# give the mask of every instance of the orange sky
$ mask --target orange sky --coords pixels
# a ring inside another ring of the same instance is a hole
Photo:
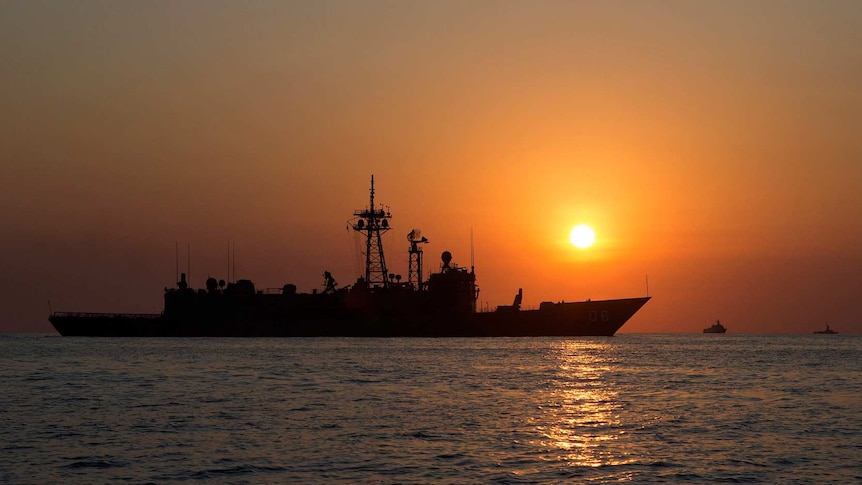
[[[719,317],[732,333],[809,332],[828,323],[843,333],[862,333],[862,113],[862,2],[755,1],[527,2],[375,2],[5,2],[0,9],[0,145],[2,149],[0,187],[0,331],[48,332],[48,299],[55,310],[160,312],[162,289],[175,283],[175,244],[191,245],[193,285],[200,285],[206,275],[226,278],[226,243],[236,244],[237,274],[267,288],[292,282],[306,292],[321,284],[324,269],[345,285],[359,275],[353,240],[344,227],[354,210],[366,206],[369,175],[375,174],[379,201],[392,207],[394,230],[387,235],[387,260],[393,272],[407,274],[406,234],[416,226],[432,241],[426,247],[427,268],[436,268],[440,252],[450,250],[461,265],[469,265],[471,227],[475,236],[476,266],[483,305],[508,304],[521,286],[527,307],[543,301],[644,295],[646,274],[653,300],[622,329],[627,332],[698,332]],[[581,221],[594,226],[598,240],[590,250],[578,251],[566,241],[570,228]]]

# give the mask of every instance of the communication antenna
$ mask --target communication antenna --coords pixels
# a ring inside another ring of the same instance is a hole
[[[231,263],[230,256],[230,243],[228,240],[227,245],[227,280],[228,284],[231,281],[230,276],[230,268],[231,270],[230,263]]]
[[[471,268],[471,273],[474,273],[474,245],[473,228],[471,225],[470,232],[470,246]]]
[[[191,287],[191,269],[190,260],[190,243],[188,243],[187,246],[187,273],[188,277],[189,287]]]
[[[178,241],[175,241],[175,258],[176,262],[175,271],[175,281],[179,282],[179,266],[178,245]]]

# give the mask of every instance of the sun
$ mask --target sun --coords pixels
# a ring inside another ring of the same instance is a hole
[[[585,224],[580,224],[572,228],[569,237],[570,242],[576,247],[580,249],[585,249],[591,246],[595,240],[595,232],[591,227]]]

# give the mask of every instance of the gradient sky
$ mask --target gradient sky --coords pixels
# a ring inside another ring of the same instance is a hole
[[[526,307],[544,301],[631,297],[646,294],[646,274],[652,299],[622,330],[626,332],[699,332],[719,317],[732,333],[808,333],[829,324],[842,333],[862,333],[862,28],[862,1],[465,1],[254,1],[26,1],[0,2],[0,268],[0,331],[50,332],[48,301],[58,311],[159,312],[163,288],[175,284],[175,247],[179,243],[183,270],[190,245],[192,285],[201,286],[206,275],[227,278],[226,242],[235,243],[237,276],[270,288],[293,282],[304,292],[320,286],[324,269],[345,285],[361,274],[355,240],[345,227],[354,210],[366,207],[370,174],[376,175],[378,201],[391,206],[394,228],[384,239],[391,271],[407,275],[407,232],[418,227],[428,239],[425,268],[437,268],[441,251],[450,250],[461,266],[469,266],[472,227],[481,304],[508,304],[521,286]],[[566,241],[570,227],[583,222],[595,227],[598,242],[589,250],[577,250]]]

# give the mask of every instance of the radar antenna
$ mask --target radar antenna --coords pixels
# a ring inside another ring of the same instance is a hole
[[[373,174],[371,178],[370,201],[368,208],[354,211],[354,217],[359,218],[352,225],[353,229],[366,235],[365,266],[365,280],[369,286],[381,286],[388,289],[389,283],[389,275],[386,267],[381,234],[391,228],[388,221],[391,217],[389,211],[382,208],[376,208],[374,201],[374,179]]]
[[[416,289],[421,289],[422,277],[422,255],[423,251],[419,244],[424,244],[428,243],[428,238],[422,237],[420,229],[413,229],[407,236],[408,241],[410,242],[409,257],[408,284],[413,285]]]

